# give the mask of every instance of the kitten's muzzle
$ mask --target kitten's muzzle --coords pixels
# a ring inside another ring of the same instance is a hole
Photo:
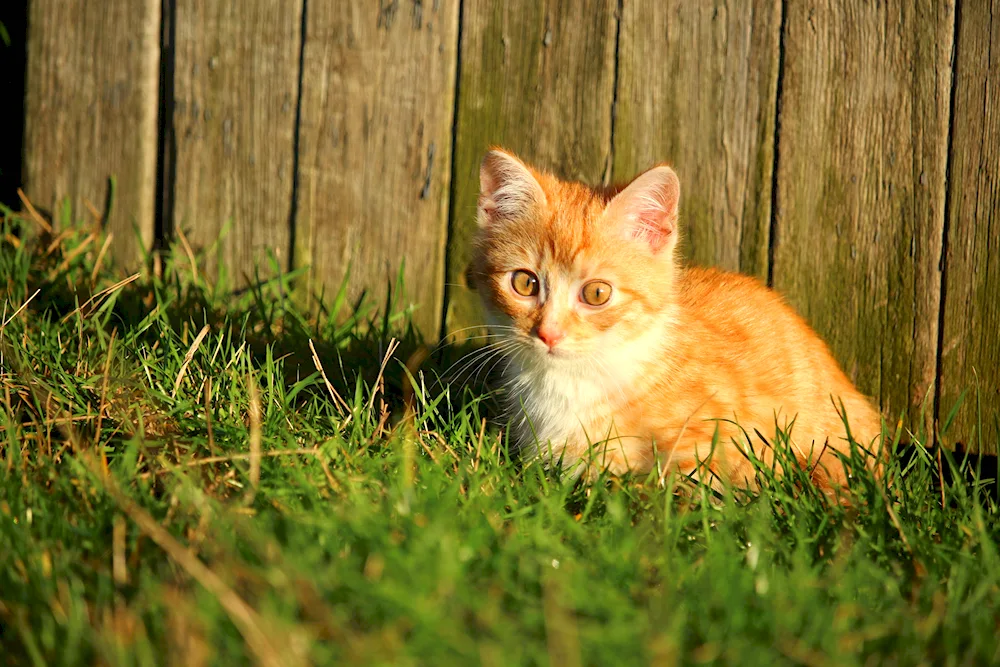
[[[563,340],[566,336],[566,331],[562,327],[547,321],[543,321],[536,330],[536,335],[548,348],[551,353],[559,342]]]

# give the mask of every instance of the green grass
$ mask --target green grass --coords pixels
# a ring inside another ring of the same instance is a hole
[[[608,480],[587,488],[511,458],[499,424],[482,427],[496,403],[481,387],[436,382],[432,368],[443,368],[462,351],[436,353],[418,374],[413,413],[403,419],[404,364],[419,344],[406,330],[406,311],[385,319],[344,301],[344,291],[320,301],[295,297],[287,275],[236,293],[221,280],[209,285],[195,269],[203,256],[169,251],[133,282],[110,289],[127,275],[96,264],[104,239],[84,229],[54,241],[8,212],[0,241],[2,387],[0,398],[0,664],[354,664],[505,665],[532,664],[983,664],[1000,662],[1000,529],[995,498],[967,482],[936,485],[937,470],[962,464],[920,449],[905,463],[893,460],[889,485],[856,470],[853,510],[834,505],[792,475],[779,480],[761,469],[761,492],[715,495],[706,487],[673,478],[665,489],[643,479]],[[330,384],[316,371],[311,340]]]

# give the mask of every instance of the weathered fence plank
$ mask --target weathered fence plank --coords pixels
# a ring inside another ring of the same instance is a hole
[[[948,211],[949,231],[946,262],[944,320],[942,337],[940,419],[945,420],[965,388],[970,389],[951,429],[944,436],[945,445],[959,440],[979,447],[978,428],[981,422],[984,441],[989,448],[997,442],[1000,413],[1000,1],[963,3],[957,42]]]
[[[614,0],[519,2],[493,0],[463,4],[461,57],[456,142],[448,274],[449,286],[447,325],[449,331],[481,321],[477,314],[475,297],[464,286],[464,273],[469,257],[469,243],[475,224],[479,163],[487,147],[497,143],[528,159],[567,178],[599,183],[610,166],[611,120],[614,82],[616,21]]]
[[[832,350],[861,389],[876,398],[892,422],[904,409],[914,418],[934,387],[940,294],[940,255],[942,242],[954,4],[932,0],[854,3],[815,1],[787,3],[784,65],[779,115],[777,192],[773,274],[775,284],[831,344]],[[927,417],[934,411],[929,399]]]
[[[778,74],[781,19],[781,0],[691,2],[683,0],[644,0],[624,3],[618,53],[619,73],[615,116],[613,181],[625,180],[658,161],[670,162],[678,172],[682,182],[682,236],[685,255],[698,263],[739,271],[766,279],[771,208],[775,107]]]
[[[240,3],[177,0],[175,8],[175,41],[173,134],[176,160],[173,212],[173,227],[186,231],[193,246],[210,247],[218,238],[228,220],[232,226],[219,248],[220,252],[209,257],[209,270],[224,269],[239,284],[254,281],[254,263],[260,261],[261,273],[269,273],[265,251],[273,250],[283,268],[287,266],[294,166],[295,121],[298,93],[302,0],[248,0]]]
[[[432,3],[406,3],[311,3],[308,7],[299,149],[300,159],[295,264],[312,266],[310,287],[335,293],[349,268],[350,294],[355,297],[367,289],[383,304],[386,287],[392,284],[405,260],[404,283],[407,301],[418,305],[413,322],[429,337],[438,335],[443,306],[445,257],[458,32],[458,0]]]
[[[113,255],[125,265],[136,266],[143,247],[149,248],[154,240],[160,40],[160,0],[87,2],[59,0],[34,0],[29,4],[28,59],[26,78],[24,161],[25,192],[36,206],[56,212],[63,200],[70,200],[75,221],[91,219],[84,202],[92,203],[115,238]],[[111,178],[117,183],[112,193]]]

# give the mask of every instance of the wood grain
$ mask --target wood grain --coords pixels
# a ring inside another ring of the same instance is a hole
[[[105,228],[114,235],[113,255],[120,263],[132,268],[139,263],[142,249],[151,247],[154,233],[160,41],[160,0],[109,0],[97,3],[78,0],[33,0],[29,5],[25,113],[24,168],[25,191],[36,206],[54,213],[58,224],[62,202],[68,200],[72,209],[72,222],[93,222],[84,202],[89,200],[104,217]],[[116,185],[112,202],[110,181],[113,177]]]
[[[611,111],[614,94],[615,47],[617,23],[614,0],[518,2],[491,0],[463,4],[461,59],[456,138],[448,275],[449,281],[447,327],[449,331],[481,322],[476,296],[465,287],[464,273],[469,259],[469,243],[475,227],[475,209],[479,186],[478,173],[480,160],[491,145],[502,145],[535,164],[566,178],[599,184],[610,167],[611,143]]]
[[[298,94],[302,0],[260,0],[205,2],[198,0],[176,0],[173,126],[176,161],[174,189],[173,225],[185,231],[192,244],[205,249],[214,245],[228,221],[232,225],[207,263],[211,274],[223,270],[238,284],[254,281],[254,267],[259,263],[262,276],[271,273],[266,253],[273,252],[282,269],[287,267],[290,242],[289,229],[294,171],[295,116]]]
[[[350,269],[349,294],[356,299],[365,290],[381,305],[405,261],[404,295],[398,295],[397,305],[415,304],[414,323],[430,339],[439,333],[443,302],[458,30],[458,0],[429,3],[312,3],[308,6],[300,135],[300,181],[295,264],[311,267],[310,288],[334,294]]]
[[[681,208],[683,251],[695,263],[717,266],[767,279],[775,116],[781,23],[781,0],[730,1],[642,0],[624,4],[618,52],[619,80],[615,116],[613,181],[625,181],[657,162],[669,162],[678,171],[682,185]]]
[[[855,3],[815,1],[787,3],[784,66],[780,102],[776,217],[773,282],[830,344],[835,355],[861,390],[875,397],[892,423],[905,411],[914,422],[926,398],[927,418],[932,414],[940,292],[940,258],[943,230],[954,4],[932,0]]]
[[[939,420],[944,422],[964,390],[969,390],[950,430],[942,436],[945,445],[958,441],[995,453],[1000,433],[1000,278],[1000,1],[963,3],[958,31],[948,206],[949,230],[946,261],[944,320],[942,344]],[[983,440],[978,439],[981,423]]]

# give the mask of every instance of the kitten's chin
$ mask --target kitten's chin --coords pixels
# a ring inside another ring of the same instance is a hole
[[[557,347],[550,349],[543,345],[537,345],[533,347],[534,356],[539,364],[546,365],[551,365],[555,367],[564,367],[577,364],[584,360],[588,355],[584,352],[579,350]]]

